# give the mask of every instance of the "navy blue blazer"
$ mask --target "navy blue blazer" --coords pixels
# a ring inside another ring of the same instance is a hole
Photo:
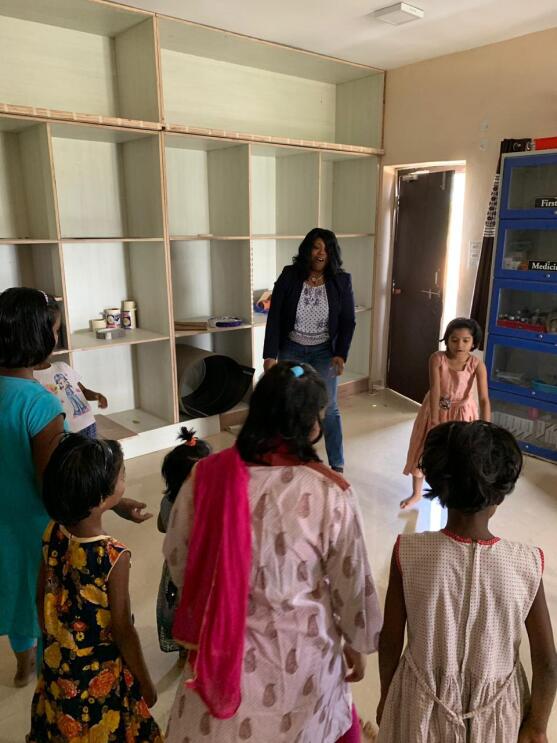
[[[263,358],[277,358],[279,350],[284,344],[294,328],[298,303],[304,282],[295,266],[291,265],[285,267],[275,283],[273,290],[270,309],[267,320],[263,353]],[[326,280],[326,287],[329,309],[329,335],[332,355],[342,357],[346,362],[355,327],[355,304],[350,273],[340,272]]]

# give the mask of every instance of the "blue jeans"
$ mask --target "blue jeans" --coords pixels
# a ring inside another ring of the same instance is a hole
[[[327,454],[330,467],[335,468],[344,468],[343,441],[341,419],[337,401],[337,376],[332,364],[332,354],[328,343],[311,346],[304,346],[288,339],[279,352],[278,356],[279,360],[290,360],[310,364],[321,376],[326,384],[329,402],[326,410],[323,427]]]
[[[94,423],[89,426],[79,431],[79,435],[80,434],[89,438],[96,439],[97,437],[97,430],[96,423]]]

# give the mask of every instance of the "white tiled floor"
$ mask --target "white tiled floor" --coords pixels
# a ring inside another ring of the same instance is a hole
[[[363,394],[344,400],[342,404],[347,462],[346,475],[358,492],[364,517],[366,536],[376,583],[383,599],[385,593],[391,552],[397,533],[415,529],[417,511],[401,514],[397,507],[401,498],[410,492],[410,481],[401,474],[412,422],[415,412],[405,401],[387,393]],[[155,603],[161,567],[161,535],[157,532],[155,518],[140,526],[132,525],[110,514],[107,519],[108,531],[126,543],[132,549],[133,561],[131,585],[132,605],[148,663],[159,690],[159,701],[153,711],[160,723],[165,724],[178,681],[174,656],[160,653],[156,634]],[[542,547],[546,554],[545,588],[552,616],[557,616],[557,544],[554,540],[557,532],[557,466],[527,457],[523,475],[515,492],[509,496],[494,518],[492,531],[504,537],[534,543]],[[0,743],[22,743],[27,730],[32,687],[17,691],[11,686],[14,664],[5,638],[0,638]],[[147,502],[153,513],[157,511],[161,491],[160,466],[163,454],[156,453],[127,462],[128,495]],[[370,658],[366,679],[355,687],[354,694],[360,715],[365,719],[373,719],[378,698],[377,657]],[[226,446],[233,438],[227,434],[222,434],[211,441],[216,448]],[[550,722],[549,740],[557,739],[557,711]],[[527,640],[523,645],[524,664],[529,671]]]

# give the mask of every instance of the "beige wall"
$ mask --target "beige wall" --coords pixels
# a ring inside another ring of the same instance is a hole
[[[557,135],[557,28],[407,66],[387,72],[384,140],[385,152],[384,165],[393,166],[429,162],[466,161],[466,183],[459,292],[456,311],[460,314],[469,313],[476,269],[469,266],[468,255],[470,240],[481,240],[484,221],[501,139]],[[394,179],[392,167],[384,172],[378,241],[373,380],[384,379],[388,317],[391,242],[390,215]]]

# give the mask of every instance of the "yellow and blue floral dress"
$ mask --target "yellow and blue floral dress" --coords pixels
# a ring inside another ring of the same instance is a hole
[[[37,743],[48,741],[55,743],[162,743],[163,737],[142,696],[138,683],[127,667],[111,635],[111,618],[108,591],[108,579],[112,568],[126,547],[111,537],[79,538],[72,536],[62,525],[50,523],[43,536],[43,555],[46,573],[44,600],[45,629],[42,667],[32,705],[31,731],[28,740]]]

